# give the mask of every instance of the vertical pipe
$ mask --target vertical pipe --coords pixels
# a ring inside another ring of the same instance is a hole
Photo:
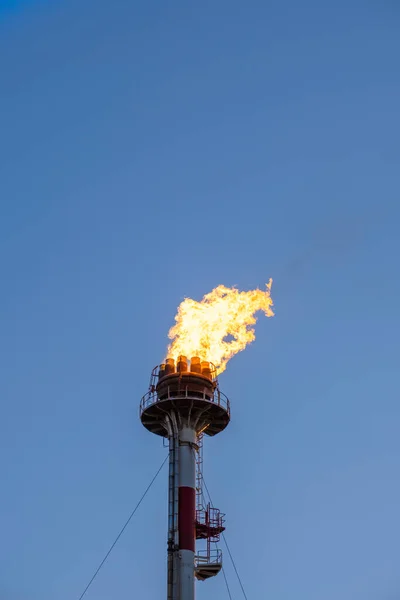
[[[195,552],[195,501],[196,493],[195,488],[196,484],[195,477],[195,454],[194,449],[196,442],[196,434],[195,430],[184,426],[179,433],[179,513],[178,517],[179,539],[179,600],[194,600],[195,594],[194,562]]]
[[[174,478],[175,462],[175,439],[171,431],[169,434],[169,475],[168,498],[168,551],[167,574],[167,600],[175,600],[173,591],[174,573],[174,553],[175,549],[174,538],[174,495],[175,487],[174,483],[175,477]]]
[[[173,530],[174,547],[173,562],[173,600],[180,600],[179,591],[179,554],[178,509],[179,469],[179,438],[178,431],[177,416],[175,412],[170,413],[174,439],[174,492],[173,515],[173,521],[174,525]]]
[[[178,497],[179,483],[179,441],[177,425],[175,415],[174,416],[174,442],[175,446],[174,469],[174,544],[173,567],[173,588],[174,600],[180,600],[179,589],[179,537],[178,522],[179,508],[178,503],[179,495]]]
[[[166,417],[165,426],[168,434],[169,446],[168,509],[168,551],[167,574],[167,600],[179,600],[178,579],[178,573],[177,569],[178,561],[178,458],[178,434],[175,414],[171,414]]]

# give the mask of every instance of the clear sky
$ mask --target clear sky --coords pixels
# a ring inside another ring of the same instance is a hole
[[[204,473],[215,503],[227,514],[227,537],[250,600],[393,600],[400,595],[399,276],[400,5],[395,1],[320,0],[176,2],[117,0],[67,0],[55,2],[0,2],[0,282],[1,497],[0,598],[7,600],[76,600],[165,455],[161,440],[149,434],[138,421],[138,402],[147,389],[150,370],[162,359],[177,306],[185,295],[198,299],[220,283],[247,289],[263,285],[272,275],[276,317],[259,319],[255,344],[231,361],[219,384],[232,401],[232,423],[224,433],[206,444]],[[166,512],[167,474],[165,469],[87,595],[87,600],[150,599],[165,597]],[[222,576],[198,586],[198,600],[228,598]],[[227,556],[226,569],[235,600],[242,596]]]

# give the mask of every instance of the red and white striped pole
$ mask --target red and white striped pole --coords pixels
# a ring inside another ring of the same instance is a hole
[[[196,539],[195,530],[195,503],[196,499],[195,484],[196,461],[195,457],[196,437],[196,431],[188,427],[183,427],[179,433],[179,496],[178,519],[179,545],[179,558],[178,562],[179,576],[179,600],[194,600],[195,596],[195,579],[194,575],[195,543]]]

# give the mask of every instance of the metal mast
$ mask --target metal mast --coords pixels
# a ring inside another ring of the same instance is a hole
[[[220,392],[215,369],[211,363],[193,357],[189,364],[186,357],[180,355],[175,366],[174,359],[169,359],[163,364],[153,370],[148,393],[142,398],[140,412],[142,423],[151,432],[169,439],[168,533],[167,600],[195,600],[195,579],[203,581],[217,574],[222,568],[221,550],[212,551],[211,542],[217,542],[223,529],[223,518],[218,509],[204,506],[202,490],[202,444],[204,435],[213,436],[225,429],[230,419],[230,401]],[[205,548],[196,551],[196,540],[204,540]]]

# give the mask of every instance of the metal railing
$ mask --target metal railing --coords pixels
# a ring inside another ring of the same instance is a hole
[[[215,387],[211,396],[209,387],[205,387],[201,396],[198,391],[194,392],[190,390],[190,386],[186,385],[177,390],[175,385],[171,387],[167,386],[166,390],[163,390],[163,398],[161,401],[157,394],[156,388],[158,377],[158,367],[155,367],[152,373],[149,391],[142,397],[140,405],[140,414],[142,414],[144,410],[153,404],[167,400],[182,398],[194,400],[202,400],[222,407],[230,414],[230,404],[229,400],[219,389],[217,380],[215,380],[214,385]]]
[[[196,553],[195,558],[195,567],[197,568],[205,565],[212,564],[222,564],[222,551],[217,548],[210,551],[206,550],[201,550]]]
[[[210,528],[214,528],[223,527],[225,514],[221,513],[221,512],[218,508],[212,507],[208,504],[206,508],[200,510],[196,510],[196,520],[201,524],[209,526]]]
[[[191,394],[186,385],[186,388],[177,392],[175,387],[171,393],[170,392],[169,386],[167,396],[160,401],[156,392],[151,390],[141,398],[140,411],[141,413],[151,405],[155,403],[173,399],[183,398],[195,400],[202,400],[223,407],[230,415],[230,400],[219,390],[217,388],[211,396],[205,391],[202,396]]]

